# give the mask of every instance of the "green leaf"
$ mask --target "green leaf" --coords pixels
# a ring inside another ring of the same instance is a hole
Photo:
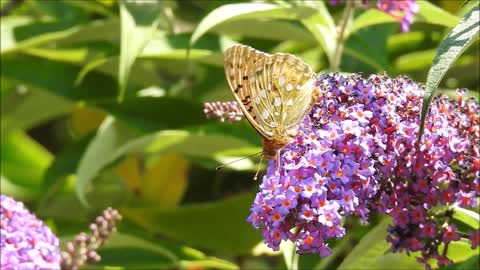
[[[16,89],[5,95],[1,93],[1,132],[2,136],[9,132],[19,129],[29,129],[55,117],[69,113],[72,109],[72,103],[64,98],[56,96],[51,93],[37,89],[30,89],[26,86],[18,85]]]
[[[255,19],[290,19],[297,20],[311,15],[316,12],[313,8],[307,7],[285,7],[267,3],[241,3],[237,4],[231,4],[223,5],[215,9],[202,19],[193,33],[190,41],[190,45],[193,46],[198,40],[202,36],[207,32],[224,23],[231,22],[236,20]]]
[[[152,37],[160,21],[161,15],[161,11],[163,4],[161,1],[140,2],[126,1],[120,1],[121,34],[121,46],[119,70],[118,80],[119,88],[119,101],[123,100],[125,93],[130,71],[136,58],[142,51],[145,46]]]
[[[29,17],[7,17],[2,19],[1,30],[0,54],[4,55],[22,49],[35,46],[67,37],[78,31],[80,27],[71,26],[73,25],[68,22],[47,22],[43,19],[36,21]]]
[[[2,174],[1,176],[0,174],[0,179],[1,193],[5,195],[11,196],[17,200],[26,202],[33,199],[34,198],[38,197],[38,189],[32,188],[27,188],[17,184],[13,182]]]
[[[128,123],[130,127],[134,127],[143,132],[153,132],[162,129],[177,129],[200,124],[207,122],[207,120],[203,113],[203,108],[201,104],[184,99],[169,97],[158,97],[146,96],[144,97],[138,97],[127,99],[123,103],[119,104],[111,100],[103,102],[99,102],[97,105],[105,109],[118,118]]]
[[[109,117],[104,120],[93,139],[90,142],[81,159],[76,172],[77,177],[76,192],[82,204],[87,205],[85,194],[86,190],[92,181],[103,168],[127,153],[147,151],[151,153],[154,151],[160,151],[169,146],[183,140],[189,134],[178,131],[170,131],[166,130],[144,135],[138,130],[134,130],[126,126],[124,122],[117,121],[113,117]],[[142,121],[141,118],[133,118],[123,115],[125,120],[134,119],[131,121]],[[128,104],[128,99],[127,101],[122,104]]]
[[[231,262],[213,257],[210,257],[204,260],[186,261],[182,261],[181,263],[182,267],[180,268],[185,269],[216,269],[235,270],[240,269],[239,266]]]
[[[174,209],[164,210],[149,207],[143,208],[126,208],[121,211],[127,219],[131,220],[148,231],[155,232],[178,240],[187,242],[194,247],[203,248],[224,253],[233,254],[246,254],[261,240],[260,232],[256,231],[250,224],[245,221],[249,214],[249,208],[253,198],[253,194],[244,194],[231,197],[225,200],[207,203],[188,205]],[[192,225],[194,220],[195,227]]]
[[[102,253],[107,250],[112,249],[128,248],[128,247],[156,253],[157,256],[161,257],[165,260],[169,261],[172,265],[171,267],[175,267],[179,262],[177,256],[173,253],[167,249],[159,245],[143,239],[136,236],[123,233],[115,233],[112,237],[108,239],[108,244],[102,249]],[[112,264],[121,266],[121,263],[115,260],[109,263],[102,260],[105,265]],[[139,260],[134,260],[130,263],[139,262]]]
[[[480,225],[480,215],[477,213],[473,211],[464,208],[458,207],[456,207],[453,216],[456,220],[460,221],[474,229],[479,229]]]
[[[335,37],[337,36],[335,25],[333,19],[322,1],[313,2],[317,12],[313,14],[307,16],[303,16],[300,20],[305,27],[311,32],[326,54],[328,59],[329,59],[329,63],[334,63],[334,58],[335,50],[337,42]]]
[[[421,137],[424,130],[425,120],[431,103],[438,86],[443,77],[454,62],[478,37],[480,26],[479,27],[480,15],[480,7],[477,6],[464,16],[459,24],[454,27],[441,43],[432,65],[428,73],[423,101],[421,116],[421,124],[419,134],[419,140]]]
[[[375,9],[369,9],[354,19],[350,28],[348,34],[352,34],[357,32],[362,29],[366,28],[373,25],[389,23],[393,23],[397,22],[393,17],[379,10]]]
[[[424,269],[423,265],[419,264],[413,256],[409,256],[403,253],[388,253],[390,245],[386,240],[387,232],[387,228],[392,219],[386,218],[369,232],[362,239],[344,259],[342,263],[338,267],[338,269]]]
[[[424,70],[431,65],[432,61],[434,58],[437,51],[434,49],[429,50],[425,50],[421,51],[419,50],[408,53],[398,57],[394,63],[395,69],[399,72],[411,72],[415,70]]]
[[[120,105],[115,100],[115,83],[113,78],[98,72],[90,72],[79,85],[74,85],[80,68],[73,65],[54,61],[46,61],[36,57],[24,56],[2,57],[1,66],[2,78],[15,82],[22,83],[28,86],[33,86],[73,100],[85,100],[93,105],[105,109],[135,127],[144,131],[155,131],[161,129],[173,129],[206,122],[201,104],[187,100],[169,97],[155,97],[151,96],[130,98]]]
[[[238,35],[244,37],[252,38],[267,39],[279,41],[292,40],[300,41],[306,43],[313,43],[316,41],[308,31],[303,27],[288,21],[270,20],[263,21],[256,19],[244,19],[242,20],[238,20],[228,21],[218,25],[213,30],[214,32],[226,35]]]
[[[42,146],[35,141],[22,131],[16,131],[2,137],[1,144],[1,158],[0,162],[2,175],[15,184],[23,187],[40,190],[39,188],[41,185],[43,173],[47,168],[52,159],[52,155]]]
[[[467,260],[473,257],[475,257],[479,256],[480,248],[478,247],[474,249],[471,248],[471,242],[463,239],[459,241],[450,242],[448,248],[447,256],[452,259],[454,263],[459,263]]]
[[[460,18],[454,15],[453,15],[437,6],[427,1],[417,1],[419,6],[419,10],[418,14],[416,14],[414,22],[422,22],[435,25],[439,25],[449,27],[454,27],[460,20]]]
[[[466,270],[477,269],[480,264],[480,255],[477,254],[476,256],[472,256],[468,259],[464,261],[457,264],[455,264],[452,266],[448,266],[442,269],[443,270]]]
[[[66,146],[55,158],[46,171],[43,177],[43,185],[46,190],[51,187],[57,183],[65,177],[75,172],[82,156],[93,137],[93,134],[82,137],[80,140],[79,140]]]
[[[77,195],[82,204],[86,206],[88,205],[85,196],[85,194],[92,180],[104,166],[112,162],[126,152],[133,149],[141,149],[149,142],[150,138],[141,138],[137,140],[132,140],[137,134],[118,121],[116,121],[111,117],[107,117],[98,130],[96,135],[91,141],[81,159],[76,172],[77,177],[76,190]]]
[[[188,59],[187,57],[187,53],[189,45],[190,34],[175,34],[177,35],[163,33],[159,33],[147,44],[139,56],[143,59],[154,59],[171,60],[184,61],[191,60],[223,67],[223,55],[219,52],[220,48],[218,36],[206,35],[199,40],[195,49],[190,49]]]
[[[350,37],[346,43],[345,48],[345,53],[375,68],[376,72],[388,71],[389,66],[387,58],[386,43],[387,38],[393,33],[394,29],[391,25],[376,25],[352,35]],[[377,42],[370,42],[374,39]],[[345,66],[345,63],[341,66]]]
[[[97,72],[91,72],[84,79],[80,85],[75,86],[75,81],[77,76],[81,69],[80,67],[70,64],[54,61],[46,61],[42,58],[17,54],[13,55],[3,56],[0,62],[1,76],[10,80],[51,92],[59,96],[62,96],[74,100],[91,100],[112,99],[116,96],[115,83],[113,78]]]
[[[439,25],[449,27],[453,27],[459,20],[458,16],[453,15],[446,11],[427,1],[417,1],[419,7],[419,11],[416,15],[414,19],[414,23],[421,22],[435,25]],[[391,16],[379,10],[375,9],[369,9],[354,19],[351,27],[349,30],[348,35],[355,33],[362,29],[367,28],[373,25],[383,24],[390,23],[398,23],[398,20]]]

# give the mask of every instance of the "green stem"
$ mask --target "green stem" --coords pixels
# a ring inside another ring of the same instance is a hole
[[[296,247],[295,245],[292,251],[292,262],[290,268],[292,270],[298,270],[299,255],[296,251]]]
[[[343,55],[344,44],[346,36],[346,32],[348,27],[351,23],[353,17],[353,13],[355,6],[355,1],[347,1],[345,9],[342,18],[341,22],[340,29],[337,35],[336,45],[332,66],[332,70],[335,71],[339,71],[339,70],[341,63],[342,53]]]

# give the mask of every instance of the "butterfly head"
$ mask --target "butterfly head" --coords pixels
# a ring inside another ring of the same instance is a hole
[[[263,153],[262,153],[265,158],[270,159],[274,159],[278,158],[279,152],[282,149],[289,143],[290,139],[288,138],[279,138],[274,140],[270,140],[263,137],[262,139]]]

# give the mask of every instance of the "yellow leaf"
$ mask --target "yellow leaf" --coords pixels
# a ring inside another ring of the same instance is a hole
[[[189,165],[189,161],[181,156],[174,154],[164,154],[148,168],[143,178],[142,189],[142,195],[146,202],[147,201],[153,203],[158,207],[165,209],[166,208],[174,208],[181,200],[188,186],[187,177],[187,172]]]
[[[74,110],[71,117],[71,125],[73,130],[76,135],[82,136],[99,127],[102,122],[106,116],[106,113],[92,108],[83,106],[84,107],[79,107]]]
[[[129,190],[131,190],[134,194],[138,194],[140,192],[140,188],[142,184],[142,182],[139,167],[139,162],[138,157],[133,156],[129,156],[121,162],[115,167],[114,171],[120,178],[124,180]]]

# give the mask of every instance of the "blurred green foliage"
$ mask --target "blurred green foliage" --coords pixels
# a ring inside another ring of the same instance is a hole
[[[56,233],[68,240],[73,234],[85,229],[92,217],[107,205],[118,208],[125,217],[116,236],[100,253],[104,258],[96,267],[218,269],[274,269],[288,267],[280,255],[269,252],[261,243],[261,234],[245,221],[258,184],[251,180],[258,160],[247,159],[233,164],[220,171],[213,169],[218,165],[260,151],[260,139],[248,123],[229,124],[206,120],[201,109],[204,101],[227,101],[233,99],[224,78],[222,51],[233,44],[243,43],[264,51],[292,53],[303,59],[321,74],[334,70],[336,22],[341,18],[343,6],[331,6],[321,1],[184,1],[38,0],[13,1],[1,0],[1,53],[1,192],[23,201],[40,217],[54,226]],[[383,73],[393,76],[404,74],[419,82],[425,82],[428,70],[442,39],[471,7],[471,3],[462,7],[462,1],[420,1],[420,11],[409,33],[400,33],[398,22],[376,10],[356,10],[352,25],[346,36],[339,71],[344,72]],[[393,269],[420,267],[411,256],[387,253],[385,221],[362,227],[354,219],[349,226],[350,236],[331,244],[335,253],[325,261],[314,255],[301,256],[299,268],[329,269],[340,266],[344,269],[372,268]],[[447,93],[459,87],[471,89],[470,95],[478,97],[479,45],[478,38],[445,75],[439,87]],[[456,247],[461,255],[454,257],[466,267],[479,260],[468,247]]]

